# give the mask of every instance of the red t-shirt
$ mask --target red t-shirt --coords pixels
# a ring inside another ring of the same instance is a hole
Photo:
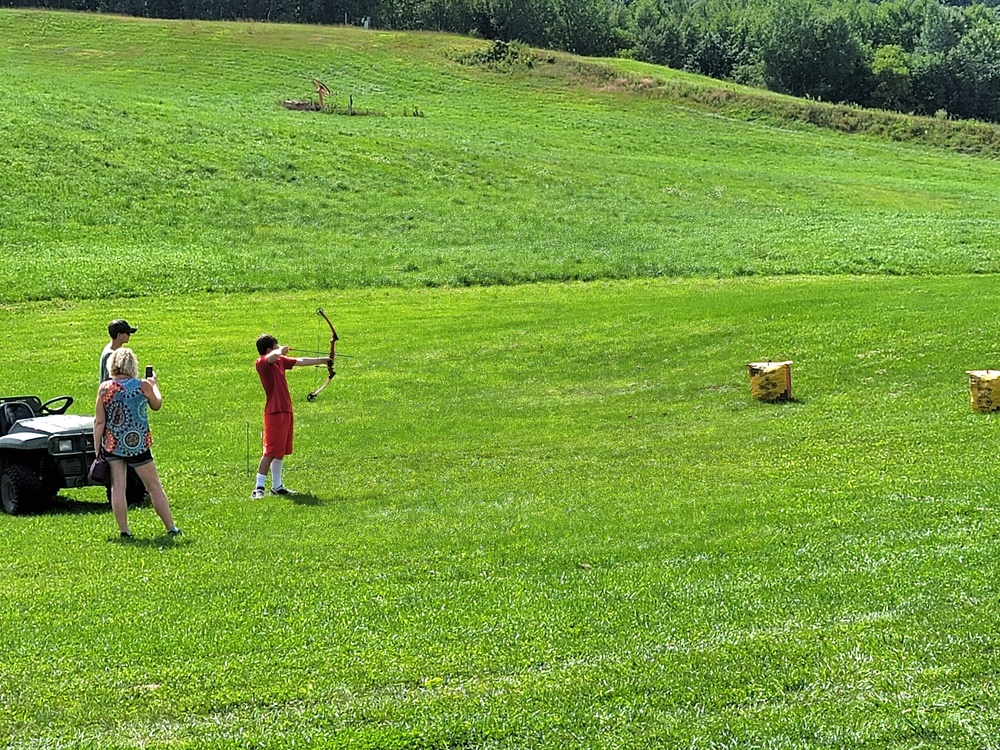
[[[264,413],[293,412],[292,405],[286,378],[285,371],[292,368],[296,362],[292,359],[281,355],[272,363],[267,362],[266,355],[261,355],[254,364],[265,392],[266,400]]]

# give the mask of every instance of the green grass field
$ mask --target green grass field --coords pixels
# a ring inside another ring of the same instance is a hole
[[[782,748],[1000,749],[997,474],[992,459],[1000,422],[970,411],[966,370],[998,366],[994,161],[833,133],[740,122],[636,93],[603,91],[553,73],[501,75],[452,62],[472,41],[449,37],[242,24],[163,23],[63,14],[0,11],[0,91],[22,103],[1,118],[0,317],[10,350],[0,366],[0,391],[75,396],[74,413],[91,413],[105,325],[119,315],[140,325],[131,345],[158,372],[166,404],[152,419],[156,458],[183,537],[169,539],[149,506],[130,511],[136,541],[123,544],[98,488],[64,492],[54,513],[0,518],[0,745],[16,748]],[[326,372],[292,371],[297,440],[285,477],[301,495],[250,502],[246,458],[257,459],[262,395],[252,365],[260,331],[303,349],[325,347],[316,307],[325,307],[341,336],[337,379],[313,404],[303,398]],[[750,399],[746,361],[793,358],[795,402],[769,406]],[[343,117],[286,112],[278,99],[308,96],[311,75],[383,116]]]
[[[312,295],[168,298],[133,342],[157,366],[168,405],[154,420],[155,448],[184,538],[168,541],[150,508],[132,511],[138,544],[121,545],[99,490],[68,492],[61,513],[0,519],[5,544],[0,733],[15,747],[330,745],[370,747],[627,747],[992,747],[997,724],[996,573],[995,419],[970,413],[964,371],[999,355],[992,331],[975,312],[999,301],[991,279],[812,279],[607,283],[462,290],[355,292],[333,300]],[[256,432],[260,399],[250,366],[252,340],[261,325],[296,343],[316,332],[297,312],[323,302],[335,311],[346,359],[333,385],[312,405],[300,398],[317,378],[311,370],[289,374],[298,402],[298,448],[288,463],[288,482],[308,495],[250,503],[245,468],[245,424]],[[36,341],[31,361],[6,376],[9,389],[86,392],[95,368],[88,334],[106,318],[107,303],[79,302],[44,316],[42,304],[21,305],[9,319],[13,338]],[[796,403],[766,406],[750,399],[745,360],[794,356]],[[126,306],[128,317],[151,316],[148,299]]]
[[[651,96],[601,88],[560,75],[562,63],[504,75],[454,62],[474,42],[455,37],[255,24],[169,23],[78,15],[4,11],[0,16],[0,96],[11,103],[0,129],[0,195],[0,301],[220,291],[243,292],[383,286],[430,286],[699,275],[995,273],[1000,268],[996,161],[819,130],[734,120]],[[342,106],[351,95],[357,105],[385,116],[353,117],[291,112],[278,105],[281,99],[309,97],[314,75],[326,81]],[[665,81],[692,79],[659,68]],[[424,117],[403,116],[417,106]]]

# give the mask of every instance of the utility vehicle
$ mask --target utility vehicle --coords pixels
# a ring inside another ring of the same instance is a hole
[[[94,486],[87,475],[95,455],[93,436],[93,417],[65,414],[73,402],[72,396],[59,396],[43,403],[38,396],[0,397],[0,497],[4,511],[13,515],[46,510],[51,507],[60,489]],[[146,491],[138,477],[130,468],[125,493],[130,504],[142,502]],[[110,487],[106,487],[106,495],[110,501]]]

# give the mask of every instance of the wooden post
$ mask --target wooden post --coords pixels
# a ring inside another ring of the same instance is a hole
[[[330,95],[330,91],[327,86],[317,79],[312,80],[319,98],[320,110],[324,110],[325,103],[325,97]]]

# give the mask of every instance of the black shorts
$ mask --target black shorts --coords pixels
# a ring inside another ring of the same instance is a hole
[[[128,465],[134,467],[139,467],[147,464],[153,462],[153,458],[149,449],[140,454],[135,456],[105,455],[106,461],[123,461]]]

